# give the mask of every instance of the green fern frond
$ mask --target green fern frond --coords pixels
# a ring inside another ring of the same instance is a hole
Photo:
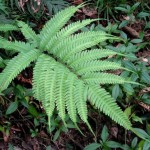
[[[87,119],[87,107],[86,103],[87,99],[87,87],[84,83],[83,81],[80,81],[76,83],[76,90],[74,98],[75,98],[75,102],[77,109],[78,113],[83,121],[86,123],[88,122]]]
[[[25,54],[19,54],[9,61],[6,67],[3,71],[4,72],[0,73],[0,91],[1,91],[5,90],[14,78],[24,69],[33,61],[36,60],[39,55],[39,52],[37,50],[33,50]]]
[[[45,91],[44,84],[45,78],[48,78],[49,74],[48,74],[49,72],[48,71],[49,63],[46,58],[43,62],[42,56],[44,55],[41,55],[38,59],[34,68],[33,75],[33,87],[34,97],[41,101],[42,100],[46,99],[45,98]]]
[[[77,8],[81,8],[89,4],[88,1],[86,1],[82,3],[77,6]]]
[[[77,65],[71,66],[72,68],[76,69],[77,74],[81,75],[89,72],[101,71],[110,70],[121,69],[124,67],[121,67],[121,65],[117,63],[113,62],[106,61],[104,60],[105,61],[93,60],[95,61],[86,62],[79,65],[81,66]]]
[[[55,44],[50,51],[52,53],[56,54],[61,52],[65,50],[64,49],[68,46],[72,46],[72,47],[75,45],[70,45],[77,42],[80,42],[82,40],[87,40],[91,38],[95,38],[93,37],[97,36],[104,38],[103,37],[105,38],[106,35],[109,35],[102,31],[86,31],[88,32],[84,32],[78,33],[74,35],[69,36],[60,42]]]
[[[130,130],[131,128],[131,124],[127,116],[126,116],[115,102],[113,98],[112,98],[108,92],[107,92],[102,88],[101,88],[97,85],[89,85],[88,96],[89,101],[104,113],[110,117],[110,118],[119,124],[125,127],[125,128]]]
[[[7,32],[8,31],[12,31],[19,30],[16,26],[9,24],[0,24],[0,31]]]
[[[63,40],[63,42],[62,42],[55,47],[50,50],[52,50],[51,53],[55,55],[59,58],[63,60],[61,61],[65,61],[64,62],[68,60],[70,56],[71,56],[86,49],[91,47],[110,38],[110,37],[105,34],[106,33],[100,32],[88,32],[84,33],[81,33],[70,37]]]
[[[29,26],[22,22],[17,23],[21,28],[21,30],[28,42],[27,44],[22,42],[11,42],[0,38],[0,48],[21,52],[10,61],[6,67],[0,75],[0,92],[7,88],[11,81],[24,69],[33,61],[38,60],[36,61],[33,73],[33,89],[34,97],[40,101],[41,101],[48,116],[48,122],[50,127],[51,125],[50,119],[56,106],[59,115],[65,124],[66,113],[68,115],[77,127],[77,116],[79,115],[81,119],[85,122],[91,131],[93,132],[88,122],[87,101],[88,100],[99,109],[109,116],[115,121],[127,129],[131,129],[131,124],[128,118],[117,105],[112,97],[102,88],[98,85],[108,83],[110,84],[117,83],[121,84],[130,82],[119,76],[112,74],[105,73],[107,70],[124,69],[121,65],[114,62],[110,62],[106,60],[99,60],[110,55],[119,55],[116,52],[105,49],[96,49],[92,50],[92,47],[97,45],[99,43],[108,39],[116,39],[118,38],[101,31],[95,31],[76,33],[75,32],[95,20],[87,20],[80,22],[73,23],[63,28],[71,16],[84,4],[77,7],[73,6],[66,9],[60,12],[49,21],[48,21],[38,36]]]
[[[99,73],[91,73],[83,75],[82,78],[86,83],[91,84],[99,84],[97,85],[102,84],[121,84],[126,83],[126,81],[123,77],[112,74],[106,73],[101,73],[97,72]]]
[[[88,116],[87,105],[86,105],[88,94],[87,96],[88,91],[88,87],[84,82],[80,80],[81,81],[76,82],[76,86],[75,95],[74,97],[76,106],[78,113],[79,114],[81,119],[85,122],[89,129],[93,134],[95,137],[95,135],[88,121]]]
[[[46,47],[47,50],[50,51],[52,47],[66,37],[70,36],[72,34],[80,29],[93,22],[97,20],[98,19],[85,19],[87,20],[79,21],[78,21],[74,23],[69,24],[69,25],[62,29],[58,32],[57,33],[56,35],[52,37],[52,38],[48,43]]]
[[[34,68],[33,77],[33,89],[34,97],[40,101],[42,101],[42,103],[47,114],[48,118],[49,129],[50,127],[51,129],[51,124],[50,119],[53,113],[55,106],[55,98],[56,80],[57,80],[56,76],[56,72],[52,71],[53,67],[49,65],[50,61],[49,57],[48,57],[45,55],[41,55],[38,59]]]
[[[59,115],[65,124],[65,118],[66,114],[65,109],[66,109],[65,105],[67,105],[67,107],[68,114],[71,114],[71,118],[74,123],[76,123],[76,119],[77,111],[83,121],[88,124],[87,117],[87,110],[86,106],[87,94],[87,88],[85,88],[85,85],[83,81],[77,78],[77,76],[67,68],[58,62],[57,62],[52,58],[46,55],[42,55],[38,60],[35,67],[33,77],[33,90],[36,98],[40,99],[42,101],[43,105],[45,108],[46,112],[51,115],[48,110],[51,109],[50,103],[44,99],[53,99],[53,104],[55,101]],[[72,89],[65,89],[65,87],[71,88],[71,87],[68,86],[68,83],[74,84],[73,85]],[[50,95],[50,90],[52,90],[51,95],[53,96],[45,96],[49,93]],[[75,108],[72,110],[68,110],[72,108],[73,107]],[[65,98],[67,99],[67,103],[66,104]],[[70,93],[72,95],[67,95]],[[52,111],[55,108],[53,107]],[[69,78],[67,77],[71,77],[71,79]],[[54,84],[49,84],[52,83]]]
[[[98,59],[112,55],[116,55],[118,53],[116,52],[111,50],[105,49],[93,49],[91,50],[86,50],[78,53],[69,57],[69,59],[67,61],[68,64],[72,66],[77,65],[83,63],[87,61],[97,60]]]
[[[74,96],[75,90],[76,89],[75,85],[77,78],[75,75],[69,74],[65,84],[66,88],[65,86],[66,92],[65,98],[66,108],[68,113],[72,121],[75,123],[77,122],[77,111],[75,105],[75,100]]]
[[[67,49],[63,52],[63,50],[59,55],[60,58],[62,58],[62,60],[67,62],[67,61],[71,56],[76,54],[77,53],[85,50],[92,47],[93,46],[97,45],[97,44],[106,40],[110,38],[109,37],[95,38],[92,38],[92,37],[87,40],[83,40],[79,42],[78,40],[78,44],[74,44],[72,49],[71,50],[70,52],[69,49],[65,48]],[[79,44],[81,45],[78,45]]]
[[[66,95],[65,91],[66,93],[64,86],[65,88],[65,82],[67,74],[63,72],[62,73],[58,71],[56,76],[57,78],[56,86],[55,90],[56,104],[58,112],[58,113],[60,117],[63,121],[65,124],[65,115],[66,117],[65,108],[65,93]]]
[[[4,39],[0,38],[0,48],[2,48],[6,50],[11,50],[23,53],[26,53],[34,49],[34,48],[31,44],[23,42],[17,41],[12,42]]]
[[[39,35],[41,40],[40,45],[40,49],[44,49],[47,44],[54,35],[62,28],[71,17],[78,9],[77,7],[72,6],[68,8],[67,8],[64,10],[63,10],[55,15],[51,20],[47,22],[40,33],[40,35]]]
[[[34,31],[31,29],[33,28],[31,28],[25,23],[21,21],[18,21],[18,26],[19,26],[21,31],[24,36],[28,41],[33,43],[32,41],[34,41],[34,44],[36,43],[36,45],[39,41],[38,37]]]
[[[57,65],[58,63],[53,60],[53,59],[46,55],[41,55],[38,60],[34,69],[33,80],[33,87],[34,95],[37,99],[41,100],[46,111],[50,118],[55,107],[55,101],[58,109],[59,115],[62,119],[64,122],[65,118],[65,99],[64,101],[65,95],[63,95],[64,91],[62,91],[62,90],[66,89],[62,87],[66,84],[64,84],[64,79],[62,75],[64,70],[61,69],[62,67],[59,69]],[[52,63],[51,64],[51,65],[48,64]]]
[[[54,93],[56,93],[52,90],[56,89],[54,84],[56,84],[56,78],[57,80],[56,75],[55,73],[51,73],[51,70],[49,69],[47,69],[46,73],[45,71],[44,86],[44,92],[43,90],[45,98],[43,100],[43,104],[45,109],[46,107],[46,111],[49,117],[51,117],[53,113],[55,106],[55,102]],[[52,82],[47,82],[47,81],[51,81]],[[54,77],[49,76],[51,75]]]

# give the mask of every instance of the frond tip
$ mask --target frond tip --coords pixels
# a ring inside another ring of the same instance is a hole
[[[131,129],[131,124],[127,116],[126,116],[115,102],[108,92],[107,92],[102,88],[98,87],[100,86],[95,85],[91,85],[90,87],[89,85],[88,98],[92,105],[94,105],[99,109],[105,114],[107,115],[113,120],[122,126],[129,130]]]
[[[22,33],[29,42],[34,41],[34,44],[37,44],[38,42],[38,37],[34,31],[31,29],[33,28],[31,28],[25,23],[21,21],[18,21],[18,26],[19,26]]]

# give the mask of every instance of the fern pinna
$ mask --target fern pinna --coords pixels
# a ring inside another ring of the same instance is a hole
[[[96,20],[97,19],[89,19],[72,23],[66,26],[66,23],[81,6],[78,7],[72,6],[56,14],[51,20],[46,23],[41,32],[37,34],[26,24],[24,22],[18,21],[18,28],[14,27],[11,25],[0,27],[1,31],[16,30],[16,29],[20,30],[25,37],[27,42],[10,41],[0,38],[0,48],[8,50],[15,50],[19,54],[11,59],[0,75],[0,92],[6,89],[14,78],[24,69],[29,66],[30,62],[35,62],[35,65],[33,75],[33,90],[35,98],[42,102],[49,119],[49,126],[50,124],[50,119],[56,106],[59,115],[64,123],[66,115],[67,113],[76,126],[77,119],[77,115],[90,127],[88,120],[87,100],[88,101],[104,113],[109,116],[115,121],[127,129],[131,129],[131,124],[127,117],[115,102],[108,92],[99,85],[102,84],[122,84],[128,82],[122,77],[105,72],[108,70],[122,69],[121,65],[114,62],[109,62],[109,61],[99,59],[112,55],[120,54],[107,49],[92,49],[92,47],[108,39],[114,39],[116,38],[102,31],[90,31],[78,33],[76,32],[85,26]]]

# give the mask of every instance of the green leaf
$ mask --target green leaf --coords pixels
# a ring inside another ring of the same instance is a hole
[[[145,29],[149,29],[150,27],[150,21],[148,22],[147,23],[145,27]]]
[[[102,145],[97,143],[93,143],[88,145],[83,149],[86,150],[96,150]]]
[[[128,20],[124,20],[120,23],[119,28],[122,28],[126,26],[129,22]]]
[[[150,148],[150,142],[146,141],[145,141],[143,146],[143,150],[149,150]]]
[[[132,107],[130,106],[131,107],[127,107],[124,112],[128,117],[131,115],[131,111]]]
[[[60,130],[57,130],[55,133],[54,138],[53,136],[53,141],[56,141],[58,138],[60,134]]]
[[[131,8],[133,12],[140,4],[140,2],[135,3]]]
[[[101,137],[101,138],[103,142],[107,142],[105,141],[107,140],[109,135],[107,126],[105,124],[102,130]]]
[[[119,95],[120,91],[120,88],[118,84],[114,86],[112,90],[112,97],[115,99],[117,99]]]
[[[51,146],[47,146],[46,149],[47,150],[51,150]]]
[[[141,122],[139,123],[143,124],[142,119],[134,114],[133,113],[132,118],[135,122]]]
[[[150,136],[142,129],[138,128],[134,128],[131,130],[141,138],[145,140],[147,139],[150,139]],[[150,141],[150,140],[149,140],[149,141]]]
[[[137,56],[136,58],[135,54],[131,53],[127,54],[126,53],[126,57],[130,60],[132,61],[137,60]]]
[[[18,107],[18,101],[14,101],[16,102],[11,102],[8,108],[7,107],[6,115],[13,114],[11,113],[15,112]]]
[[[139,150],[143,150],[143,148],[145,140],[141,140],[138,144],[138,148]]]
[[[134,148],[137,146],[138,138],[136,137],[132,140],[131,147]]]
[[[4,127],[0,125],[0,131],[3,132],[5,131]]]
[[[35,43],[38,44],[38,38],[36,34],[32,29],[33,28],[29,28],[31,27],[29,26],[25,23],[21,21],[18,21],[18,26],[19,26],[22,33],[25,37],[27,40],[32,41],[33,40],[35,45]]]
[[[127,34],[125,32],[121,31],[120,32],[121,37],[127,40]]]
[[[143,82],[144,80],[144,83],[150,84],[150,77],[148,73],[146,72],[148,71],[142,71],[141,78]]]
[[[127,150],[131,150],[131,148],[126,144],[122,145],[122,148],[120,149]]]
[[[8,146],[8,150],[15,150],[14,146],[13,145],[9,143]]]
[[[135,81],[139,78],[138,74],[132,73],[130,77],[131,81]]]
[[[123,61],[124,66],[130,70],[135,71],[136,71],[136,67],[135,66],[132,62],[128,61]]]
[[[19,30],[16,26],[9,24],[0,24],[0,31],[7,32],[8,31]]]
[[[116,10],[119,10],[124,12],[128,12],[128,10],[126,8],[122,7],[115,7]]]
[[[33,105],[30,104],[28,107],[28,109],[29,113],[35,117],[38,117],[39,115],[38,111],[36,109]]]
[[[143,42],[142,41],[142,39],[134,39],[129,42],[134,43],[135,43],[135,44]]]
[[[150,13],[145,12],[141,12],[136,16],[140,18],[149,17],[150,15]]]
[[[147,121],[146,123],[146,130],[149,135],[150,135],[150,125]]]
[[[149,105],[150,105],[149,95],[148,94],[144,94],[142,97],[143,100],[141,101],[143,102]]]
[[[123,87],[124,91],[128,93],[126,94],[132,95],[134,92],[134,90],[132,86],[130,85],[132,84],[124,84]]]
[[[122,145],[120,143],[113,141],[108,141],[105,143],[108,147],[113,148],[122,148]]]
[[[30,51],[24,54],[20,53],[9,61],[6,67],[3,71],[4,72],[0,73],[0,92],[6,89],[8,86],[17,75],[29,65],[32,61],[36,60],[40,53],[39,51],[35,50],[30,50]]]

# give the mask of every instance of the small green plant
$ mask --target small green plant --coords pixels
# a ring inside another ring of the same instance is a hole
[[[40,33],[41,34],[36,34],[25,22],[18,21],[19,28],[28,42],[15,41],[11,42],[3,38],[0,38],[0,47],[6,50],[19,52],[19,54],[10,60],[0,76],[0,92],[6,89],[16,76],[33,62],[35,62],[35,65],[33,73],[33,92],[35,98],[42,102],[43,105],[48,116],[48,123],[51,128],[51,123],[50,121],[56,106],[58,114],[66,126],[65,120],[67,113],[77,128],[77,115],[91,128],[88,122],[88,118],[87,101],[100,110],[126,129],[132,129],[131,124],[127,117],[106,90],[98,84],[111,84],[118,83],[116,84],[131,83],[122,77],[112,74],[106,72],[107,70],[124,69],[121,65],[114,62],[110,62],[106,60],[100,60],[110,55],[122,55],[118,53],[107,49],[90,48],[108,39],[119,39],[102,31],[94,31],[84,32],[73,34],[77,31],[87,25],[96,20],[96,19],[91,20],[89,19],[73,23],[62,28],[73,15],[82,5],[77,6],[79,7],[70,7],[60,12],[47,22]],[[0,31],[17,30],[17,28],[11,25],[0,26]]]
[[[12,22],[12,20],[8,19],[9,11],[9,9],[6,4],[6,1],[2,0],[0,0],[0,21],[1,19],[0,24],[7,23],[7,24]]]
[[[123,145],[119,143],[114,141],[110,141],[109,138],[109,134],[107,126],[105,125],[102,130],[101,135],[101,139],[99,143],[95,142],[97,143],[92,143],[88,145],[83,149],[86,150],[98,150],[96,149],[101,148],[103,150],[111,150],[112,148],[117,149],[115,148],[126,149],[124,148],[128,145]]]
[[[119,26],[121,28],[127,26],[125,25],[130,25],[135,23],[137,19],[144,19],[146,23],[148,19],[149,21],[150,14],[149,12],[141,11],[138,13],[138,8],[141,4],[142,3],[138,2],[136,3],[132,6],[131,6],[127,4],[122,4],[118,6],[120,7],[116,7],[114,8],[118,11],[120,11],[126,15],[128,16],[124,17],[125,18],[121,23]]]
[[[127,150],[137,150],[141,149],[145,150],[149,150],[150,146],[150,142],[146,140],[144,140],[138,141],[140,140],[136,137],[134,137],[129,145],[127,144],[122,144],[118,142],[110,140],[109,139],[109,134],[107,126],[105,125],[102,130],[101,135],[101,140],[98,142],[92,143],[88,145],[83,149],[86,150],[97,150],[98,148],[104,150],[118,149]],[[142,139],[148,139],[150,138],[148,134],[148,133],[143,130],[139,128],[136,128],[136,130],[139,134]]]
[[[112,18],[117,22],[118,22],[115,16],[115,10],[114,8],[115,6],[121,4],[119,3],[123,4],[127,2],[126,0],[113,0],[115,1],[107,0],[96,0],[95,4],[98,12],[98,15],[102,16],[100,17],[106,19],[108,23],[111,18]],[[103,16],[100,15],[104,14],[103,15]]]
[[[8,14],[7,10],[7,6],[6,8],[5,4],[3,0],[0,0],[0,14]]]
[[[7,2],[7,5],[13,10],[15,9],[20,11],[22,14],[22,15],[26,14],[27,16],[28,14],[32,15],[33,18],[38,19],[42,16],[43,18],[43,14],[49,13],[49,16],[53,16],[51,15],[55,14],[66,7],[70,6],[69,5],[69,3],[63,0],[32,0],[20,1],[12,0],[9,2]]]

